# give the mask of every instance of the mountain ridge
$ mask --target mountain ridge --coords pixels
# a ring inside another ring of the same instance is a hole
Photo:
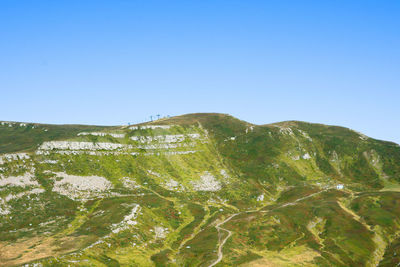
[[[309,124],[309,125],[331,127],[336,127],[345,129],[356,132],[361,135],[365,135],[358,131],[351,128],[338,125],[325,124],[321,123],[303,121],[299,120],[288,120],[270,123],[262,124],[256,124],[243,120],[241,120],[227,113],[220,113],[206,112],[204,113],[189,113],[175,116],[171,117],[167,117],[156,120],[133,124],[125,125],[98,125],[75,123],[68,124],[60,123],[43,123],[33,122],[11,121],[5,121],[0,120],[0,123],[20,125],[21,124],[46,127],[47,126],[57,126],[74,127],[72,126],[81,127],[99,127],[108,128],[119,127],[136,126],[151,124],[165,123],[169,124],[173,122],[178,122],[182,123],[188,118],[192,119],[192,123],[195,121],[199,122],[203,121],[212,116],[218,117],[220,118],[225,117],[229,117],[240,121],[246,124],[254,126],[263,126],[286,125]],[[393,141],[378,139],[368,136],[368,138],[395,144],[400,146],[400,144]],[[189,121],[185,123],[190,123]]]
[[[264,125],[254,125],[225,114],[189,114],[136,125],[111,126],[67,125],[48,125],[0,122],[0,262],[6,266],[132,266],[236,266],[240,265],[307,266],[391,266],[400,262],[400,258],[395,253],[400,241],[400,147],[393,143],[373,139],[347,128],[294,121],[289,121]]]

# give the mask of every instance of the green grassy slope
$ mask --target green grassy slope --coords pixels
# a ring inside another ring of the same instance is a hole
[[[397,144],[372,139],[346,128],[292,121],[265,125],[254,125],[224,114],[189,114],[135,126],[105,127],[22,124],[0,125],[0,262],[7,267],[27,264],[49,266],[234,266],[242,265],[279,266],[390,266],[399,262],[397,251],[399,245],[400,223],[398,204],[400,200],[400,148]],[[47,141],[67,141],[62,143],[41,144]],[[13,156],[15,152],[27,154]]]
[[[77,133],[85,131],[100,131],[113,127],[97,126],[75,125],[60,125],[42,124],[30,123],[8,122],[0,122],[0,153],[9,153],[21,151],[33,151],[39,145],[45,141],[54,140],[62,140],[74,137]]]

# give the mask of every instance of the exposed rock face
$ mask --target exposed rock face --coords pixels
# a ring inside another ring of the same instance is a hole
[[[169,231],[168,232],[168,228],[160,227],[162,226],[157,226],[154,228],[155,238],[158,239],[164,239],[167,235]]]
[[[39,186],[39,184],[35,179],[34,181],[34,176],[33,172],[28,172],[23,175],[19,176],[11,176],[6,178],[0,179],[0,187],[5,186],[18,186],[22,187],[29,186]]]
[[[55,173],[58,178],[61,178],[61,180],[56,179],[54,183],[53,191],[57,192],[68,197],[72,199],[89,199],[93,197],[98,196],[108,190],[112,188],[112,184],[106,178],[98,176],[83,176],[69,175],[63,172]]]
[[[184,186],[178,182],[172,179],[169,180],[163,185],[169,190],[178,192],[183,191],[185,190]]]
[[[308,135],[309,134],[304,131],[298,129],[298,130],[303,136],[304,137],[308,140],[311,141],[313,141],[312,138]]]
[[[39,149],[44,150],[51,150],[55,149],[68,150],[115,150],[125,148],[131,148],[131,147],[123,144],[113,143],[102,143],[85,142],[63,141],[50,141],[48,142],[44,142],[39,148]]]
[[[147,129],[170,129],[171,127],[171,125],[146,125],[142,126],[133,126],[129,127],[130,130]]]
[[[52,164],[57,164],[58,162],[58,160],[51,160],[47,159],[45,160],[41,163]]]
[[[88,135],[99,136],[111,136],[115,138],[124,138],[125,136],[125,134],[113,133],[97,132],[82,132],[77,135],[79,136],[84,136]]]
[[[20,198],[26,196],[36,194],[40,194],[45,192],[46,191],[42,188],[34,188],[34,189],[27,191],[16,194],[11,194],[7,195],[4,199],[5,202],[9,202],[11,200]]]
[[[186,151],[167,151],[163,152],[163,154],[168,155],[179,155],[192,154],[198,152],[198,151],[193,150],[190,150]]]
[[[134,136],[129,139],[136,141],[140,143],[136,148],[150,150],[161,149],[172,149],[180,147],[192,147],[196,145],[193,143],[181,143],[187,139],[192,140],[200,138],[200,134],[194,133],[193,134],[181,135],[170,135],[148,136]],[[49,141],[43,143],[39,148],[38,154],[45,153],[41,151],[56,150],[87,150],[91,151],[102,150],[114,150],[131,149],[135,148],[135,147],[131,145],[115,143],[103,142],[99,142],[95,143],[91,142],[65,141]],[[100,136],[107,135],[104,133],[95,133],[95,135],[102,135]],[[94,133],[80,133],[85,135]],[[122,137],[117,134],[113,137]]]
[[[199,181],[192,182],[193,187],[195,191],[217,191],[221,189],[221,184],[216,179],[213,175],[208,172],[207,172],[203,175],[202,175]]]
[[[225,179],[229,179],[230,177],[227,172],[226,170],[222,169],[221,168],[220,173]]]
[[[400,214],[396,204],[400,202],[400,149],[392,143],[371,139],[361,140],[358,134],[342,128],[296,122],[285,122],[272,125],[254,125],[224,116],[205,117],[196,115],[168,121],[176,126],[157,125],[109,127],[87,126],[46,126],[48,133],[39,125],[20,129],[17,124],[0,126],[0,138],[8,135],[7,140],[13,140],[13,135],[23,134],[14,143],[0,142],[0,150],[1,158],[4,162],[0,167],[0,265],[87,266],[109,265],[134,266],[158,266],[263,265],[271,263],[278,265],[375,266],[383,258],[392,262],[400,231]]]
[[[294,136],[293,130],[289,127],[284,127],[278,126],[280,130],[278,131],[282,134],[285,135]]]
[[[135,189],[140,188],[140,186],[136,181],[129,177],[123,177],[122,180],[123,185],[127,188]]]
[[[26,153],[13,153],[11,154],[5,154],[1,156],[0,157],[0,164],[3,164],[9,161],[19,160],[28,159],[31,157]]]
[[[130,213],[124,217],[124,218],[121,222],[117,224],[113,224],[111,227],[114,234],[119,233],[119,232],[127,229],[131,226],[133,226],[137,224],[137,223],[136,219],[138,215],[140,210],[140,207],[137,203],[132,209]]]
[[[11,213],[11,212],[8,208],[4,207],[1,207],[0,205],[0,215],[6,215]]]
[[[10,194],[1,199],[0,200],[0,215],[6,215],[11,213],[10,207],[8,203],[9,202],[16,199],[19,199],[25,196],[28,196],[29,199],[31,195],[35,195],[40,194],[45,192],[45,190],[41,188],[36,188],[16,194]]]
[[[168,135],[148,136],[133,136],[132,135],[131,140],[137,141],[143,143],[149,143],[155,141],[163,143],[174,143],[181,142],[185,140],[185,138],[193,139],[197,139],[200,138],[200,134],[194,133],[196,134],[189,134],[185,135],[181,134],[175,135]]]
[[[193,144],[189,144],[171,143],[173,144],[167,143],[157,143],[159,144],[155,144],[141,145],[137,146],[137,148],[149,150],[162,149],[172,149],[182,147],[192,147],[196,146]]]
[[[11,206],[7,203],[13,200],[23,198],[21,197],[28,196],[34,194],[39,194],[45,191],[43,188],[39,188],[39,183],[35,179],[34,173],[35,169],[31,170],[31,171],[19,176],[10,176],[6,178],[0,177],[0,191],[12,188],[19,191],[23,190],[22,192],[16,193],[12,193],[0,198],[0,215],[6,215],[11,213]]]

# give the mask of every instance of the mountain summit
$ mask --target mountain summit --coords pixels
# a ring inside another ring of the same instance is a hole
[[[120,126],[52,125],[30,123],[0,122],[0,266],[162,266],[393,266],[400,262],[400,185],[400,148],[397,144],[373,139],[347,128],[293,121],[262,125],[255,125],[224,114],[200,113],[179,116],[136,125]]]

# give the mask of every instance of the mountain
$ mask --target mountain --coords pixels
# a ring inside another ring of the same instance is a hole
[[[394,266],[400,262],[400,148],[397,144],[373,139],[347,128],[293,121],[262,125],[255,125],[224,114],[189,114],[136,125],[114,126],[52,125],[10,122],[0,122],[0,266],[162,266]]]

